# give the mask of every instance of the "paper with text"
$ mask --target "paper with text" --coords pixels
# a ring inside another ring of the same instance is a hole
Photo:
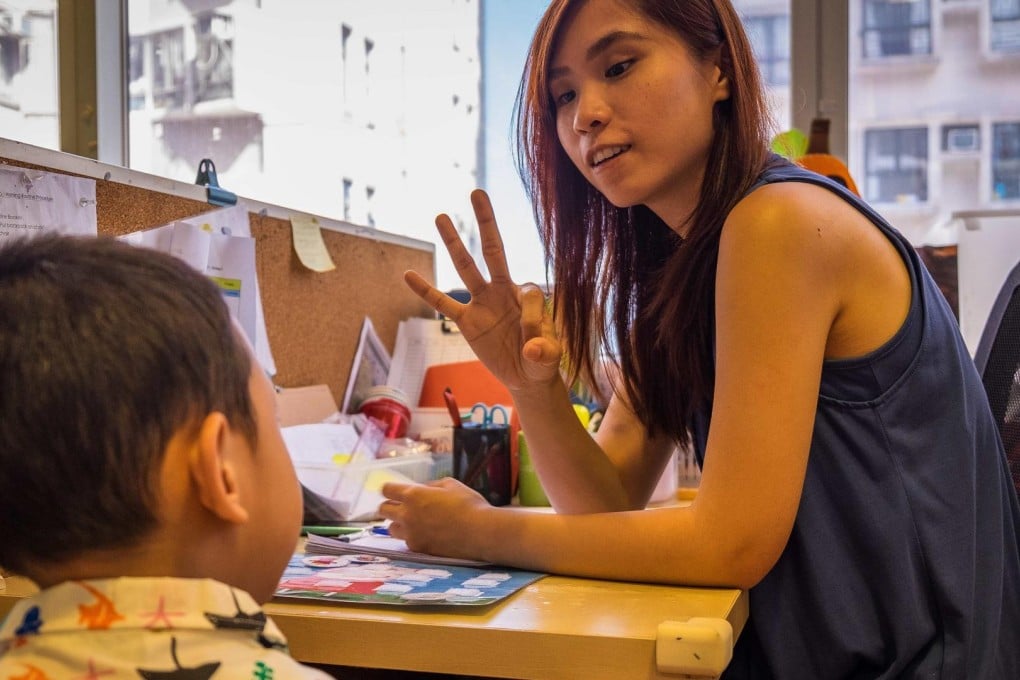
[[[197,226],[212,233],[238,237],[252,237],[248,206],[241,202],[235,205],[222,208],[190,218],[179,221]],[[270,347],[257,275],[255,281],[255,305],[254,334],[252,341],[258,362],[269,375],[275,375],[277,371],[274,358]]]
[[[260,305],[255,264],[255,240],[249,236],[231,236],[214,227],[193,218],[190,222],[179,221],[159,227],[122,236],[121,239],[134,245],[156,249],[178,257],[209,277],[219,288],[224,301],[254,347],[259,362],[267,372],[275,373],[275,366],[266,341],[260,346],[258,342],[257,311]]]
[[[97,236],[96,180],[12,166],[0,166],[0,242],[47,233],[92,236]]]

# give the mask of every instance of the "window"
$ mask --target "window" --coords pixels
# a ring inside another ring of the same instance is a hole
[[[347,102],[349,72],[348,67],[349,60],[348,51],[349,40],[352,33],[352,27],[346,24],[341,24],[341,75],[342,81],[341,85],[343,101]]]
[[[942,128],[942,151],[953,153],[968,152],[975,152],[980,150],[980,127],[977,125],[947,125]]]
[[[375,46],[375,44],[373,40],[366,38],[364,42],[365,73],[366,77],[366,91],[368,88],[368,83],[371,73],[371,56]]]
[[[183,107],[185,99],[184,29],[173,29],[152,34],[150,41],[152,49],[152,58],[153,70],[151,76],[153,104],[155,108],[164,109],[169,108],[173,109]]]
[[[863,57],[872,59],[896,56],[926,55],[931,53],[931,31],[930,0],[863,0]]]
[[[373,200],[375,192],[375,188],[371,186],[366,186],[366,226],[375,227],[376,225],[375,219],[373,213]]]
[[[992,51],[1020,53],[1020,0],[991,0],[991,47]]]
[[[146,69],[145,65],[148,42],[144,37],[133,36],[129,38],[128,51],[128,107],[131,111],[144,109],[146,105],[145,86]]]
[[[351,221],[351,192],[353,185],[353,181],[348,178],[343,178],[342,183],[342,197],[343,201],[342,212],[342,216],[345,221]]]
[[[367,38],[364,41],[364,75],[365,79],[364,86],[365,97],[364,104],[364,114],[367,119],[366,126],[370,129],[375,129],[374,117],[376,104],[373,98],[372,77],[372,57],[375,46],[375,41]]]
[[[1013,200],[1020,199],[1020,122],[996,123],[992,128],[992,171],[993,193],[994,198],[1000,200]]]
[[[927,174],[928,158],[928,132],[926,127],[868,130],[865,134],[865,200],[878,203],[907,203],[924,202],[928,200]]]
[[[233,97],[233,26],[231,17],[209,12],[197,16],[195,24],[196,54],[193,64],[195,88],[194,99],[195,103]]]
[[[58,121],[56,26],[56,0],[34,0],[34,2],[0,2],[0,136],[48,148],[59,148],[60,136]]]
[[[769,86],[777,86],[788,85],[790,81],[790,35],[788,15],[772,15],[768,16],[747,16],[743,18],[743,23],[751,41],[765,83]]]

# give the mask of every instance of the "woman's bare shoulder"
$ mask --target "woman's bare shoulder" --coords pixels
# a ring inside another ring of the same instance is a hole
[[[853,206],[841,197],[826,188],[803,182],[782,182],[762,186],[750,193],[737,203],[727,220],[727,224],[738,224],[744,229],[778,230],[792,232],[794,236],[804,232],[818,236],[825,236],[825,231],[844,230],[858,225],[872,227],[870,221]]]

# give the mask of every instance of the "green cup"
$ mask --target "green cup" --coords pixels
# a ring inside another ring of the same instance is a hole
[[[531,461],[526,440],[523,432],[518,432],[518,441],[519,468],[518,475],[518,501],[521,506],[550,506],[549,502]]]

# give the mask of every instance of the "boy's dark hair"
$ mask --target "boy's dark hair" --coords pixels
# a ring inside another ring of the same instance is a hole
[[[0,565],[21,572],[34,562],[52,563],[89,550],[131,546],[156,526],[160,468],[169,441],[186,428],[196,428],[209,412],[219,411],[254,444],[255,422],[249,391],[251,360],[214,283],[173,256],[104,238],[47,235],[0,245]]]

